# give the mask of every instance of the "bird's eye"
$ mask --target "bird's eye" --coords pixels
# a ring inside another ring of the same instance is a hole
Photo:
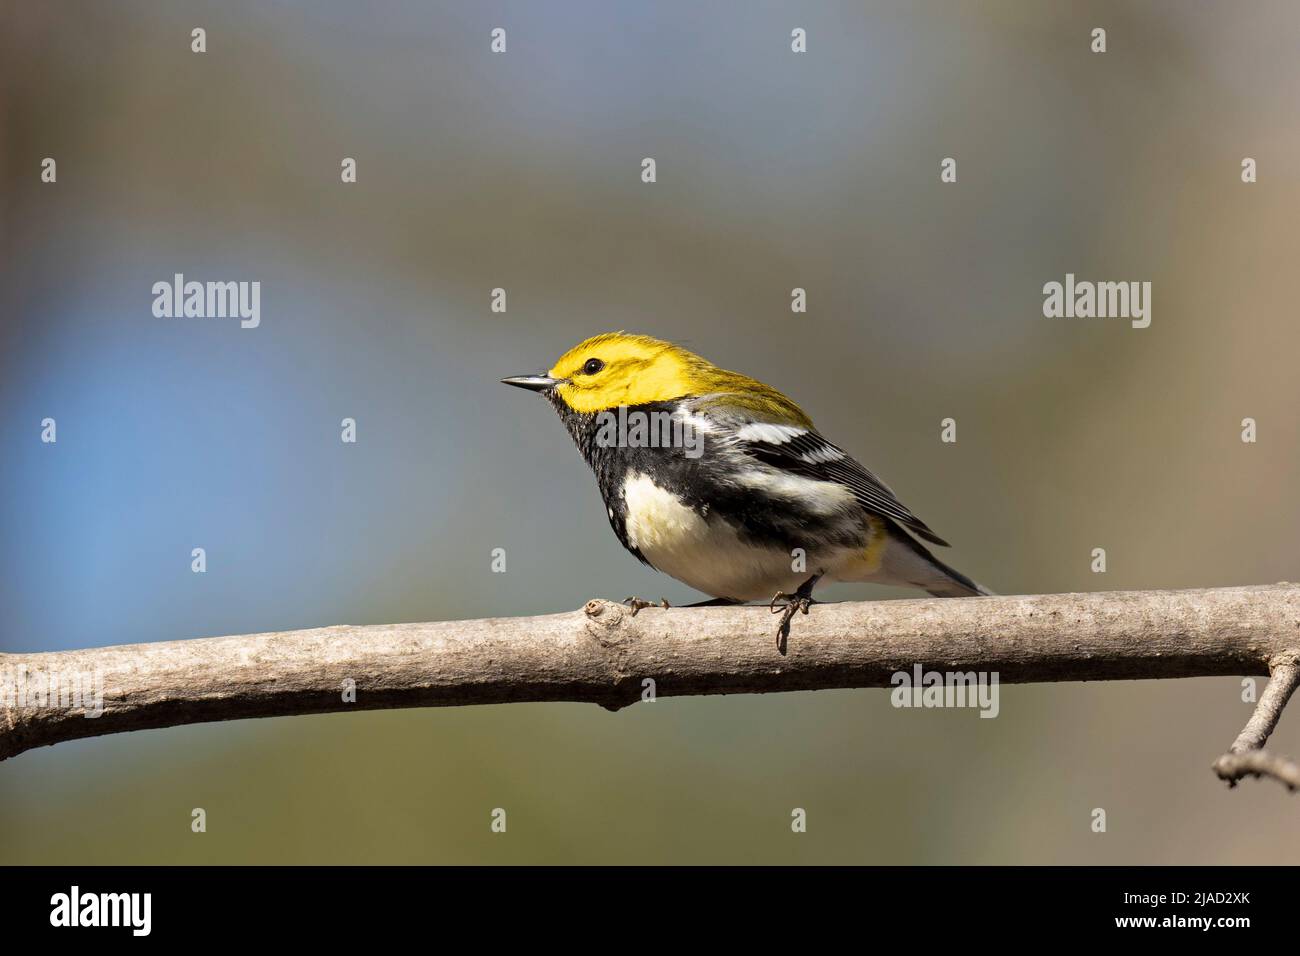
[[[604,362],[597,358],[590,358],[584,365],[582,370],[585,375],[594,375],[601,371],[605,366]]]

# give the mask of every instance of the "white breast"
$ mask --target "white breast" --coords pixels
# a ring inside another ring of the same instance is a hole
[[[638,549],[656,568],[711,596],[747,600],[770,599],[777,590],[792,591],[809,575],[792,571],[792,556],[781,549],[758,546],[742,540],[733,526],[715,514],[702,516],[642,473],[630,473],[622,490],[626,507],[626,533],[630,544]]]

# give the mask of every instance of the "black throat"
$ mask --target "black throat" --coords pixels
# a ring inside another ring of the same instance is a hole
[[[619,416],[645,415],[649,421],[662,421],[661,416],[671,416],[676,407],[675,402],[656,402],[586,413],[575,411],[552,389],[544,394],[555,409],[582,456],[595,474],[611,525],[621,543],[644,563],[645,557],[629,542],[626,530],[626,505],[622,491],[629,473],[636,472],[643,474],[665,487],[683,490],[681,468],[687,461],[683,447],[640,447],[617,440],[609,441],[611,419],[617,421]]]

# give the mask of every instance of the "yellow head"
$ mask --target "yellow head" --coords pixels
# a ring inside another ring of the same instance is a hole
[[[502,380],[509,384],[545,393],[571,411],[581,414],[679,399],[688,396],[725,395],[729,404],[745,407],[764,419],[796,422],[810,428],[811,423],[797,405],[776,390],[749,377],[717,367],[705,359],[677,345],[644,335],[613,332],[591,337],[568,351],[543,375],[523,376]]]

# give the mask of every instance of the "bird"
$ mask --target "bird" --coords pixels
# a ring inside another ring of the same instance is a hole
[[[647,335],[619,331],[593,335],[567,351],[547,371],[501,379],[503,383],[542,394],[554,408],[596,478],[610,524],[620,543],[642,562],[711,597],[695,606],[740,604],[761,600],[782,617],[777,629],[777,651],[785,654],[792,616],[809,613],[816,585],[827,581],[880,583],[918,588],[938,597],[982,596],[994,593],[935,557],[926,545],[947,546],[879,477],[821,434],[800,406],[778,390],[748,376],[719,367],[682,346]],[[652,603],[628,597],[633,614]]]

